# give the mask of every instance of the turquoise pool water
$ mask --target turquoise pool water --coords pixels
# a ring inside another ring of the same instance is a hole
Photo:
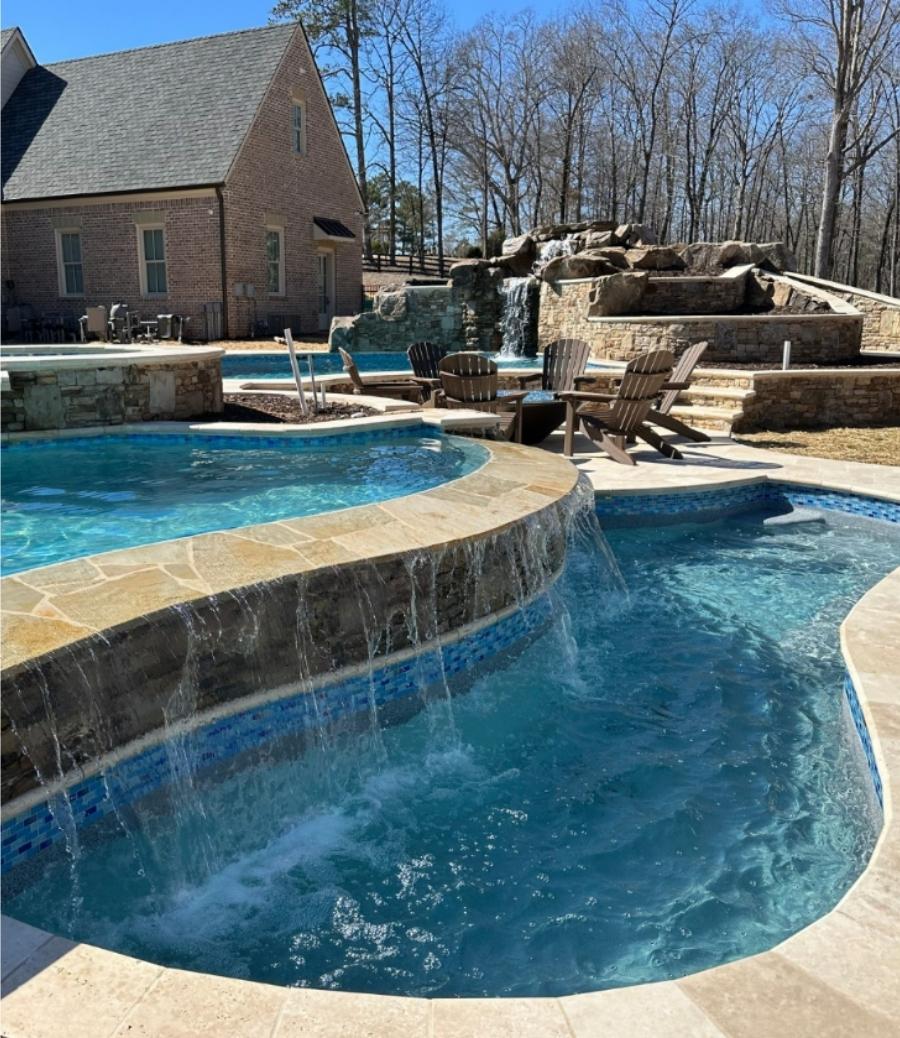
[[[292,375],[287,354],[260,353],[255,355],[244,355],[227,354],[222,358],[222,373],[224,378],[265,379],[292,380]],[[405,351],[399,352],[374,352],[353,354],[360,372],[366,373],[378,371],[411,371]],[[315,374],[334,374],[343,371],[339,353],[313,353]],[[492,354],[502,369],[517,369],[541,367],[541,358],[505,358]],[[300,360],[301,373],[306,376],[308,368],[305,357]]]
[[[170,965],[278,983],[360,991],[443,996],[554,995],[674,977],[768,948],[832,907],[868,860],[881,821],[870,780],[844,704],[837,627],[854,600],[900,561],[900,529],[827,511],[790,524],[769,510],[710,522],[608,530],[618,577],[596,542],[578,546],[555,593],[554,622],[525,646],[494,660],[435,699],[409,721],[387,729],[316,739],[303,751],[286,739],[181,784],[175,796],[155,795],[83,832],[78,861],[50,852],[13,871],[5,886],[5,911],[36,925]]]
[[[472,472],[486,461],[487,453],[477,442],[413,429],[372,436],[333,436],[313,439],[205,436],[111,435],[9,445],[2,449],[2,572],[6,574],[95,553],[194,534],[319,513],[394,498],[432,487]]]

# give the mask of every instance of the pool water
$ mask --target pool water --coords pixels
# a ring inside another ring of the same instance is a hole
[[[95,553],[205,532],[239,527],[382,501],[427,489],[474,471],[488,458],[484,447],[469,440],[428,433],[419,428],[363,437],[358,435],[307,439],[206,436],[112,435],[15,444],[2,449],[2,572],[6,574]]]
[[[252,355],[227,353],[222,359],[222,374],[224,378],[293,380],[287,353],[261,353]],[[365,352],[353,354],[360,373],[378,372],[411,371],[410,365],[405,351],[395,352]],[[314,358],[314,370],[316,374],[335,374],[343,371],[341,359],[338,353],[323,352],[311,354]],[[502,357],[497,354],[491,354],[502,369],[540,368],[542,362],[541,358]],[[305,376],[309,370],[305,355],[300,360],[301,374]]]
[[[843,698],[838,626],[855,599],[900,561],[900,529],[829,512],[795,524],[767,523],[773,512],[756,511],[708,523],[609,530],[608,536],[626,591],[597,547],[585,543],[574,551],[557,592],[552,624],[525,646],[462,681],[453,699],[437,697],[409,721],[386,730],[324,739],[301,755],[286,742],[200,777],[172,803],[160,795],[84,831],[78,861],[51,854],[13,870],[5,892],[5,911],[33,924],[169,965],[277,983],[394,994],[448,996],[548,996],[675,977],[770,947],[831,908],[863,869],[882,820]]]

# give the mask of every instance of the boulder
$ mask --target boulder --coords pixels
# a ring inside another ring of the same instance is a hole
[[[609,231],[600,231],[588,230],[582,236],[583,247],[587,250],[594,250],[608,247],[614,245],[613,237],[613,233]]]
[[[619,270],[627,270],[629,267],[625,249],[621,247],[610,246],[606,248],[594,250],[598,256],[600,256]]]
[[[649,276],[646,272],[618,272],[611,275],[597,278],[592,286],[589,298],[588,317],[600,317],[631,313],[638,309],[644,294]]]
[[[496,265],[501,266],[512,276],[528,276],[537,257],[537,248],[535,240],[530,235],[526,234],[517,237],[505,239],[502,248],[502,255],[496,260]]]
[[[396,322],[405,319],[409,308],[408,297],[405,289],[382,289],[376,295],[373,306],[374,312],[383,320],[389,322]]]
[[[697,242],[685,246],[678,251],[687,268],[691,271],[699,274],[706,273],[718,273],[720,244],[709,242]]]
[[[352,350],[355,340],[355,331],[357,323],[357,315],[352,316],[337,316],[332,319],[329,336],[329,342],[332,349],[342,348],[346,350]]]
[[[760,254],[757,262],[758,266],[776,273],[796,270],[796,260],[783,241],[761,243],[756,246]]]
[[[621,244],[633,247],[657,244],[658,239],[654,230],[647,225],[634,223],[635,224],[621,224],[615,229],[614,236]]]
[[[545,281],[551,281],[570,280],[597,277],[618,272],[617,268],[603,256],[591,250],[570,255],[559,256],[549,261],[542,270],[541,275]]]
[[[646,247],[628,249],[625,254],[628,264],[632,269],[649,270],[677,270],[684,269],[686,265],[681,256],[671,247],[650,245]]]

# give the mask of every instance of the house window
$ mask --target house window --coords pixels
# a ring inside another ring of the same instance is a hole
[[[165,250],[165,236],[163,227],[154,227],[138,226],[140,248],[141,268],[141,290],[143,295],[160,296],[167,294],[167,276]]]
[[[83,283],[83,269],[80,231],[76,229],[61,229],[56,231],[57,243],[57,254],[59,277],[59,290],[61,296],[82,296],[84,292]]]
[[[292,107],[292,147],[294,152],[298,154],[305,154],[306,148],[306,132],[305,105],[302,103],[295,103]]]
[[[284,295],[285,291],[284,278],[283,248],[283,228],[267,228],[265,234],[267,273],[267,290],[270,295]]]

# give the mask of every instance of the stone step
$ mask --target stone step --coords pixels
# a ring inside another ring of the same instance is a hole
[[[693,405],[676,405],[671,409],[671,414],[691,426],[708,431],[730,434],[733,423],[744,413],[739,409]]]
[[[694,370],[692,380],[695,385],[752,389],[753,381],[751,375],[739,371],[726,369],[706,368],[702,367]]]
[[[700,385],[694,383],[690,389],[682,390],[677,403],[711,407],[716,408],[729,408],[740,411],[747,399],[751,398],[755,395],[754,390],[750,389],[734,387]]]

